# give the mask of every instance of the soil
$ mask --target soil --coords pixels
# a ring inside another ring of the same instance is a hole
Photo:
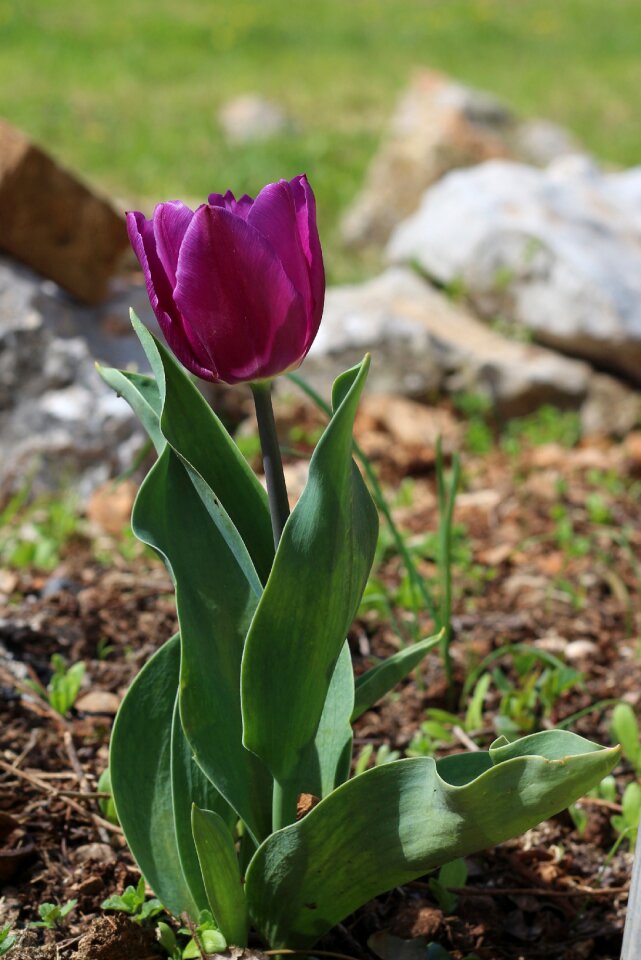
[[[119,830],[105,819],[96,798],[98,779],[106,766],[109,736],[118,702],[141,665],[176,629],[171,583],[162,565],[143,550],[134,553],[102,529],[96,549],[96,530],[67,544],[60,566],[48,575],[35,570],[0,570],[0,924],[22,932],[9,956],[18,960],[146,960],[162,954],[152,930],[101,908],[102,900],[140,878]],[[463,457],[463,484],[455,515],[453,641],[456,694],[460,694],[466,675],[490,653],[515,642],[558,656],[582,676],[547,705],[537,700],[520,720],[532,730],[553,726],[580,712],[570,729],[603,743],[611,742],[608,701],[620,697],[638,709],[641,696],[641,590],[637,560],[641,538],[637,501],[641,485],[641,437],[634,433],[623,442],[595,440],[567,449],[555,443]],[[521,837],[467,859],[468,877],[453,907],[444,912],[425,878],[394,890],[357,911],[320,946],[356,958],[425,956],[424,943],[437,942],[458,960],[473,952],[482,960],[514,960],[547,957],[559,960],[612,960],[619,957],[631,863],[628,843],[619,844],[610,817],[620,811],[621,790],[635,777],[625,760],[616,772],[616,801],[595,797],[580,802],[586,820],[580,832],[566,812]],[[438,521],[433,455],[419,454],[420,442],[366,415],[358,421],[357,439],[372,457],[392,499],[395,520],[409,535],[428,583],[436,581],[436,568],[428,540]],[[415,676],[357,722],[356,753],[368,745],[402,751],[415,748],[426,709],[448,708],[451,702],[438,656],[433,654]],[[377,576],[393,607],[394,621],[373,601],[365,605],[349,636],[357,672],[432,626],[423,610],[416,619],[400,603],[404,568],[390,547]],[[61,719],[23,681],[49,682],[53,652],[87,667],[83,688],[74,708]],[[436,756],[490,743],[500,722],[501,692],[493,683],[485,700],[481,730],[464,731],[462,721],[436,749]],[[28,929],[43,902],[64,903],[72,898],[78,903],[56,930]],[[130,503],[112,503],[107,490],[89,508],[90,517],[109,516],[108,529],[118,528],[113,511],[127,511]],[[318,422],[309,409],[286,410],[280,414],[282,429],[303,414],[312,433]],[[524,685],[510,653],[496,660],[508,682]],[[288,475],[305,479],[301,460],[291,459]],[[462,428],[449,416],[459,443]]]

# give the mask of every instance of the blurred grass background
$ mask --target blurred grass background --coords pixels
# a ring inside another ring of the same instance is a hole
[[[266,181],[307,171],[317,194],[324,243],[333,280],[355,275],[359,267],[339,250],[335,231],[338,218],[358,189],[392,106],[417,64],[438,68],[465,82],[494,92],[523,114],[543,116],[566,125],[597,157],[626,166],[640,162],[641,142],[637,105],[641,83],[641,2],[633,0],[173,0],[0,0],[0,112],[93,182],[133,207],[173,197],[202,198],[213,189],[255,193]],[[280,102],[294,117],[300,133],[232,149],[224,142],[216,119],[220,105],[231,96],[254,91]]]

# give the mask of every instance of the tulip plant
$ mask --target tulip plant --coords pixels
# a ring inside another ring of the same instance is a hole
[[[302,362],[318,329],[323,306],[324,278],[313,196],[305,177],[266,186],[255,200],[215,194],[194,212],[179,202],[158,205],[152,220],[129,213],[129,231],[168,350],[134,316],[133,321],[154,376],[103,368],[100,373],[136,411],[157,450],[157,459],[141,487],[133,511],[133,531],[164,558],[175,585],[179,634],[165,642],[138,675],[123,701],[113,731],[110,766],[115,806],[131,851],[156,896],[175,915],[210,910],[228,943],[246,946],[251,928],[271,947],[306,948],[370,898],[457,858],[510,838],[564,808],[609,773],[619,755],[565,731],[542,732],[511,743],[501,737],[487,752],[464,753],[437,761],[427,757],[401,759],[351,777],[352,723],[420,661],[439,638],[427,639],[383,661],[355,680],[346,635],[358,607],[374,556],[378,526],[376,507],[352,458],[352,429],[370,358],[340,376],[333,385],[332,416],[312,456],[305,489],[290,516],[270,401],[270,380]],[[255,395],[268,495],[187,372],[212,382],[249,383]]]

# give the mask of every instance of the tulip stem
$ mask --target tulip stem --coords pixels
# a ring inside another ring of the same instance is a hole
[[[290,512],[281,456],[272,406],[270,382],[257,382],[250,384],[254,399],[266,481],[275,547],[277,547],[285,524]]]

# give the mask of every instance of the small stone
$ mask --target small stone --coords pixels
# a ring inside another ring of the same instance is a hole
[[[74,860],[78,863],[86,863],[90,862],[103,863],[109,863],[113,862],[117,859],[116,854],[110,845],[105,843],[94,842],[77,847],[73,853]]]
[[[632,468],[638,471],[641,470],[641,430],[637,430],[632,432],[626,437],[624,447],[625,457]]]
[[[19,582],[19,577],[15,572],[4,568],[0,568],[0,594],[9,595],[15,590]]]
[[[580,410],[582,432],[584,436],[604,436],[625,437],[639,422],[641,411],[641,394],[615,378],[605,374],[595,374],[591,379],[588,395]]]
[[[567,638],[554,633],[550,633],[535,640],[533,644],[536,648],[558,656],[565,655],[569,645]]]
[[[109,691],[91,690],[76,700],[75,707],[78,712],[97,715],[115,716],[118,710],[120,703],[119,697]]]
[[[569,662],[574,663],[594,658],[599,652],[598,645],[592,641],[585,638],[581,638],[570,642],[565,649],[565,654],[566,658]]]
[[[226,139],[231,144],[238,145],[267,140],[283,134],[293,129],[292,121],[286,112],[280,105],[257,94],[248,94],[233,98],[223,105],[219,112],[219,121]]]
[[[133,504],[138,488],[132,481],[123,481],[116,484],[112,482],[102,485],[92,493],[86,507],[86,514],[89,521],[105,532],[115,536],[121,535],[130,522]]]

